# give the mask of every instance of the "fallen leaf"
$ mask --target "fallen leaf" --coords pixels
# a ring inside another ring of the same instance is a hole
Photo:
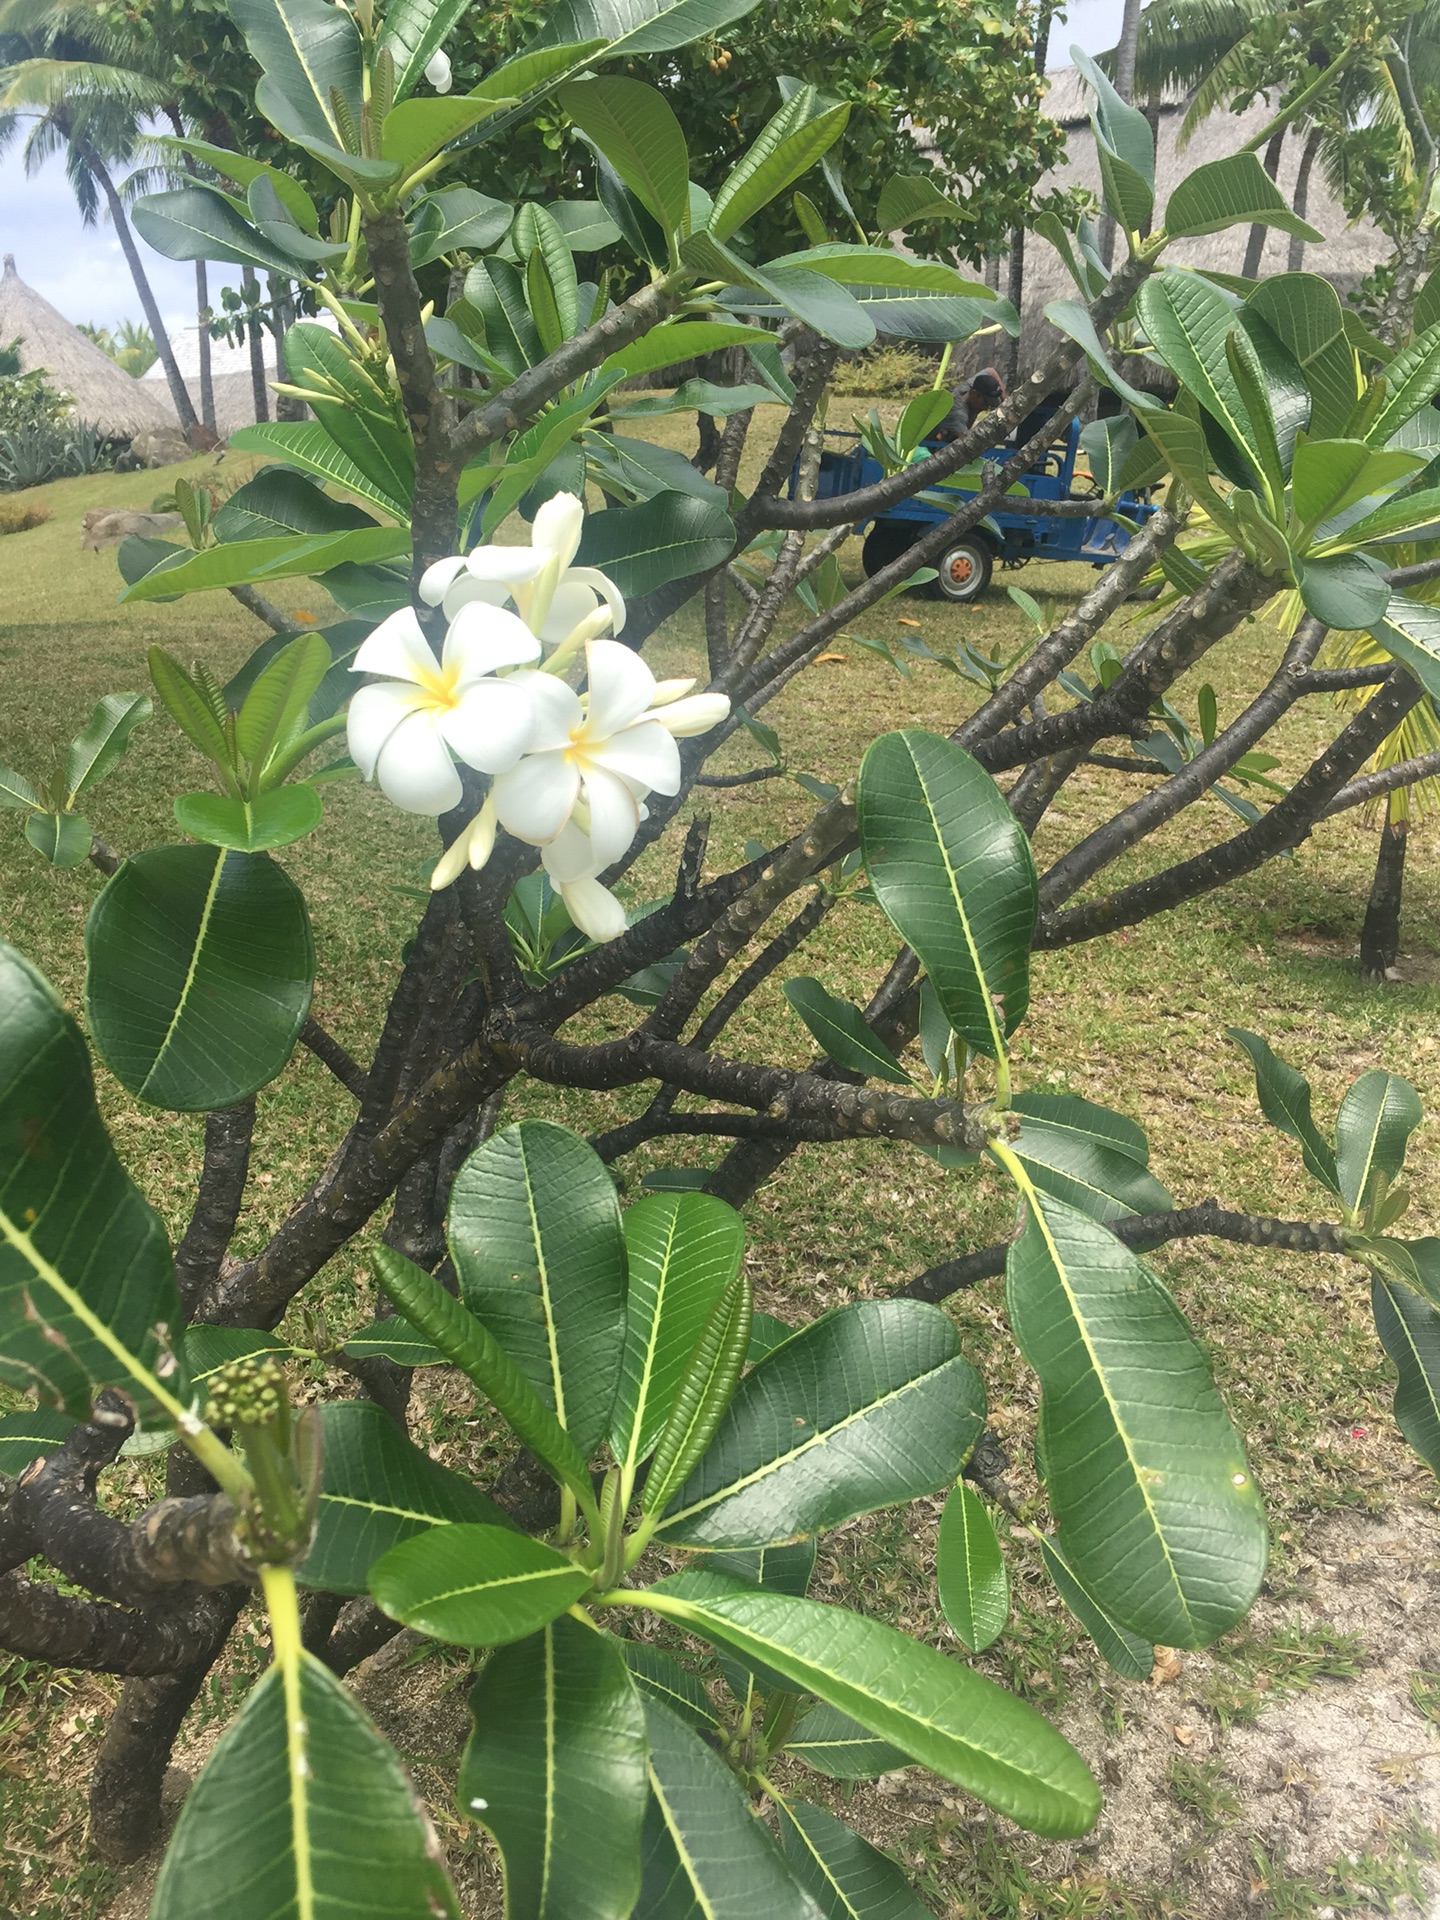
[[[903,616],[897,616],[898,623],[912,628],[920,629],[923,624],[915,619]]]
[[[1157,1645],[1154,1650],[1154,1663],[1150,1677],[1150,1683],[1153,1689],[1172,1682],[1179,1678],[1182,1671],[1182,1661],[1175,1649]]]
[[[316,623],[318,616],[313,612],[306,609],[296,609],[293,615],[294,620],[304,623]]]
[[[824,652],[816,656],[816,663],[822,663],[827,662],[846,663],[848,656],[833,652]]]
[[[1177,1743],[1184,1747],[1189,1747],[1194,1741],[1194,1730],[1188,1726],[1176,1725],[1171,1730]]]

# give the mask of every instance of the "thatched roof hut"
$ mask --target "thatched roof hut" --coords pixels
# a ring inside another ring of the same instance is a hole
[[[147,429],[173,427],[176,419],[165,390],[134,379],[19,277],[13,255],[5,254],[0,282],[0,346],[18,338],[21,367],[26,372],[43,370],[52,386],[70,396],[76,417],[101,428],[110,437],[129,437]]]
[[[1233,153],[1264,126],[1274,107],[1260,100],[1238,115],[1217,111],[1203,120],[1182,150],[1176,145],[1188,97],[1175,94],[1150,105],[1149,114],[1156,129],[1156,204],[1162,210],[1171,191],[1199,165]],[[1327,237],[1325,244],[1304,247],[1303,268],[1329,277],[1344,296],[1392,249],[1384,236],[1368,219],[1349,226],[1316,164],[1311,171],[1306,219]],[[1040,189],[1085,186],[1099,198],[1100,179],[1090,118],[1090,91],[1075,68],[1050,71],[1045,109],[1066,132],[1066,157],[1040,182]],[[1054,337],[1043,320],[1043,307],[1052,300],[1075,297],[1074,283],[1053,247],[1034,234],[1026,246],[1021,365],[1033,364]],[[1177,242],[1167,251],[1166,261],[1240,273],[1250,229],[1243,225],[1219,233]],[[1292,203],[1305,137],[1292,131],[1284,140],[1277,176],[1279,191]],[[1269,228],[1259,268],[1260,277],[1285,271],[1290,261],[1291,237]],[[993,340],[976,362],[996,356]],[[998,285],[1005,285],[1003,264]]]

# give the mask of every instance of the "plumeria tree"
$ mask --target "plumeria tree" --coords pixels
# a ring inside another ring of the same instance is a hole
[[[329,317],[289,329],[288,383],[315,418],[248,429],[239,442],[272,462],[222,502],[179,482],[186,540],[122,548],[130,600],[229,589],[274,630],[230,682],[154,649],[153,693],[208,766],[208,786],[176,795],[177,843],[118,851],[96,839],[82,809],[156,705],[138,693],[104,699],[51,775],[0,774],[37,855],[108,875],[85,929],[88,1041],[137,1102],[206,1116],[192,1218],[173,1250],[105,1135],[81,1030],[27,958],[0,957],[0,1369],[34,1403],[2,1421],[0,1645],[126,1678],[91,1789],[92,1836],[112,1859],[150,1844],[172,1739],[246,1606],[265,1607],[273,1656],[187,1799],[155,1889],[155,1919],[457,1911],[441,1846],[342,1676],[402,1628],[481,1654],[458,1800],[499,1844],[511,1917],[923,1913],[893,1861],[790,1785],[781,1755],[842,1780],[918,1763],[1042,1835],[1085,1833],[1100,1801],[1085,1761],[1040,1714],[954,1656],[807,1592],[819,1535],[859,1515],[945,1489],[938,1597],[959,1644],[979,1652],[1005,1628],[1008,1579],[989,1504],[965,1473],[986,1422],[985,1388],[939,1301],[1003,1271],[1011,1330],[1042,1389],[1036,1460],[1049,1520],[1025,1538],[1108,1663],[1140,1680],[1155,1646],[1205,1646],[1245,1614],[1265,1570],[1260,1494],[1199,1345],[1145,1254],[1193,1234],[1346,1259],[1367,1279],[1410,1441],[1439,1467],[1440,1289],[1432,1241],[1397,1238],[1416,1094],[1386,1070],[1363,1074],[1322,1129],[1304,1075],[1243,1029],[1260,1105],[1324,1196],[1306,1219],[1174,1202],[1130,1117],[1024,1084],[1010,1044],[1029,1007],[1031,957],[1173,909],[1299,844],[1321,820],[1432,772],[1431,756],[1359,771],[1440,679],[1434,409],[1440,325],[1396,354],[1353,332],[1323,279],[1279,275],[1251,291],[1164,264],[1171,239],[1256,220],[1297,225],[1251,151],[1201,167],[1156,210],[1148,124],[1088,65],[1106,196],[1127,248],[1111,272],[1088,225],[1046,228],[1076,281],[1043,364],[966,435],[929,451],[943,393],[868,431],[880,477],[846,496],[823,492],[818,424],[835,355],[884,331],[933,341],[1015,321],[988,290],[879,242],[758,249],[750,223],[828,153],[844,115],[811,88],[791,92],[712,196],[688,181],[686,137],[663,96],[616,67],[728,27],[746,0],[566,0],[518,57],[460,95],[441,53],[460,8],[405,0],[386,17],[317,0],[231,0],[262,77],[259,109],[337,182],[323,211],[286,169],[188,142],[208,181],[143,202],[135,220],[166,251],[286,272]],[[708,865],[705,784],[784,775],[785,744],[758,714],[841,630],[974,538],[1101,383],[1124,404],[1085,434],[1100,491],[1162,482],[1165,501],[1072,611],[1008,659],[929,657],[981,693],[951,733],[885,732],[799,833],[720,872]],[[879,1137],[935,1158],[959,1181],[984,1161],[1014,1185],[1015,1231],[800,1328],[754,1311],[738,1208],[797,1149]],[[311,1014],[316,953],[304,896],[275,853],[325,826],[325,792],[357,775],[437,826],[429,890],[361,1064]],[[603,157],[607,216],[645,268],[623,300],[583,278],[596,209],[507,205],[441,177],[552,100]],[[355,1100],[354,1120],[264,1244],[237,1252],[256,1106],[305,1047]],[[821,1049],[803,1071],[723,1051],[727,1027],[807,945],[823,971],[826,919],[842,897],[884,917],[896,956],[863,1009],[801,974],[784,994]],[[439,1464],[407,1434],[413,1370],[448,1365],[511,1439],[513,1461],[489,1488]],[[848,589],[834,559],[851,527],[952,479],[969,480],[934,530]],[[1077,766],[1141,773],[1145,789],[1038,871],[1029,838]],[[1211,647],[1291,595],[1269,680],[1224,724],[1202,670]],[[321,1355],[306,1291],[374,1223],[375,1316]],[[1370,691],[1288,789],[1262,743],[1297,701]],[[631,1117],[589,1139],[504,1105],[518,1085],[634,1092]],[[659,1137],[729,1142],[720,1164],[620,1206],[626,1154]],[[702,599],[709,684],[655,679],[641,653],[665,617]],[[666,407],[726,420],[714,458],[698,466],[626,430]],[[1189,808],[1198,850],[1105,893],[1080,890]],[[139,1510],[96,1496],[119,1456],[165,1453],[165,1495]],[[1181,389],[1168,408],[1123,384],[1111,349],[1141,337]],[[363,1395],[298,1407],[286,1362],[338,1358]],[[621,382],[724,349],[731,377],[631,399]],[[329,592],[340,617],[298,632],[265,588],[301,576]],[[1153,579],[1165,596],[1120,648],[1102,636],[1131,593]],[[1318,665],[1330,631],[1373,636],[1379,664]],[[740,463],[768,401],[783,403],[747,492]],[[754,768],[714,771],[727,742],[754,744]],[[1021,425],[1057,389],[1060,414]]]

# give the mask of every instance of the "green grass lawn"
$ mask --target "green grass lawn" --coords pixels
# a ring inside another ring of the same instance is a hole
[[[1376,848],[1375,833],[1353,812],[1238,886],[1104,942],[1035,958],[1032,1012],[1017,1044],[1018,1084],[1076,1091],[1144,1122],[1156,1172],[1182,1204],[1213,1194],[1229,1205],[1293,1216],[1324,1210],[1292,1147],[1260,1122],[1247,1060],[1222,1037],[1227,1023],[1257,1029],[1311,1078],[1323,1126],[1351,1078],[1373,1064],[1410,1076],[1429,1109],[1440,1099],[1440,890],[1430,828],[1412,832],[1401,983],[1378,992],[1359,986],[1353,956]],[[1283,1550],[1318,1508],[1386,1501],[1391,1389],[1356,1269],[1198,1242],[1156,1257],[1212,1354],[1221,1386],[1249,1441]],[[224,592],[164,605],[118,606],[114,554],[79,551],[79,517],[91,505],[145,506],[181,472],[202,480],[215,470],[208,456],[180,470],[59,482],[27,497],[54,510],[47,525],[0,541],[0,760],[33,774],[59,753],[102,693],[146,689],[145,649],[156,641],[227,676],[266,635]],[[856,1296],[884,1293],[930,1264],[1003,1233],[1011,1201],[990,1173],[947,1174],[902,1144],[803,1148],[751,1205],[747,1224],[760,1304],[797,1320]],[[319,950],[316,1014],[364,1059],[433,853],[433,830],[357,784],[328,788],[323,827],[282,857],[308,897]],[[40,1920],[100,1912],[108,1877],[84,1866],[76,1797],[107,1685],[80,1676],[36,1711],[35,1674],[12,1661],[0,1721],[0,1796],[10,1795],[0,1897]],[[978,698],[965,681],[924,662],[906,680],[848,636],[766,710],[794,770],[841,782],[877,731],[906,724],[948,731]],[[315,1175],[348,1118],[349,1100],[306,1054],[263,1094],[242,1245],[255,1247]],[[0,927],[80,1010],[83,924],[101,876],[50,869],[24,843],[20,814],[0,813]],[[204,782],[199,759],[163,714],[141,730],[125,764],[93,797],[94,828],[120,852],[180,836],[170,812],[174,794]],[[198,1120],[138,1108],[100,1073],[102,1096],[125,1162],[175,1234],[184,1228],[199,1147]],[[861,1600],[933,1634],[937,1618],[924,1547],[898,1518],[838,1539],[830,1571]],[[994,1426],[1023,1461],[1037,1396],[1005,1330],[999,1282],[954,1300],[955,1317],[991,1388]],[[990,650],[1018,642],[1027,626],[998,582],[976,609],[896,599],[861,620],[866,639],[920,638],[944,654],[964,635]],[[881,976],[896,943],[875,907],[847,903],[791,967],[861,1001]],[[802,824],[814,801],[785,779],[710,795],[712,867]],[[801,1064],[813,1049],[774,981],[732,1026],[728,1050]],[[1086,769],[1070,782],[1036,842],[1040,864],[1117,804],[1129,777]],[[1269,676],[1276,636],[1253,621],[1210,656],[1222,722]],[[340,1336],[371,1316],[365,1247],[357,1243],[324,1272],[306,1307]],[[1107,876],[1107,885],[1163,864],[1239,823],[1210,803],[1177,821]],[[568,1096],[522,1087],[506,1113],[545,1112],[585,1131],[637,1111],[644,1093]],[[1293,777],[1335,723],[1327,704],[1313,699],[1287,719],[1275,749]],[[647,656],[665,674],[703,670],[699,612],[685,611],[655,639]],[[1433,1121],[1412,1147],[1415,1195],[1406,1233],[1434,1227],[1440,1184],[1430,1178]],[[1088,570],[1051,565],[1015,577],[1062,612],[1091,582]],[[436,1389],[427,1401],[445,1457],[465,1459],[475,1439]],[[720,1149],[708,1141],[659,1143],[626,1165],[712,1164]],[[636,870],[634,899],[668,891],[679,829]],[[1053,1657],[1021,1634],[994,1658],[1033,1680]],[[330,618],[320,590],[301,585],[274,592],[287,607]],[[632,1011],[618,999],[590,1017],[594,1030],[621,1031]],[[744,736],[726,750],[724,766],[751,765]],[[858,542],[840,555],[847,580],[860,577]],[[229,456],[218,471],[227,478],[254,464]],[[862,403],[834,403],[832,425]]]

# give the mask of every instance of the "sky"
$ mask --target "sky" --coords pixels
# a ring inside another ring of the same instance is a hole
[[[83,227],[60,161],[51,159],[33,176],[25,175],[17,141],[0,159],[0,254],[13,253],[20,275],[74,323],[91,322],[113,327],[123,319],[142,319],[139,299],[114,231],[103,215],[95,227]],[[1066,64],[1072,43],[1094,53],[1115,44],[1123,0],[1071,0],[1051,37],[1051,65]],[[167,260],[140,242],[140,251],[167,329],[178,333],[194,322],[194,266]],[[223,269],[212,269],[212,297]]]

